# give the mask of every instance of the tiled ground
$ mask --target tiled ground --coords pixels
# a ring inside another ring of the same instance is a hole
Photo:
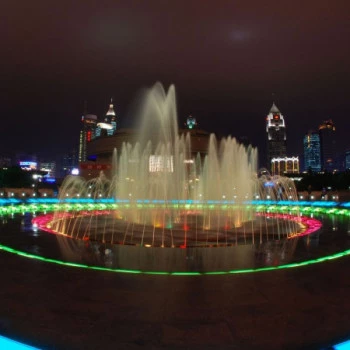
[[[1,279],[0,288],[0,333],[45,349],[219,349],[318,349],[350,336],[350,258],[345,258],[303,268],[243,275],[186,277],[174,276],[122,275],[113,273],[83,270],[53,265],[0,252]]]

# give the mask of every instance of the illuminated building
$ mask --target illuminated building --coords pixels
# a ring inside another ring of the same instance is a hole
[[[304,170],[306,171],[321,172],[321,153],[320,136],[318,132],[313,131],[309,131],[304,137],[303,143],[304,147]]]
[[[21,161],[20,160],[19,165],[22,170],[28,171],[32,171],[37,170],[37,163],[36,161],[32,161],[24,160],[26,161]]]
[[[330,119],[325,121],[319,126],[319,130],[321,150],[321,167],[322,171],[332,172],[338,169],[337,165],[336,142],[336,138],[334,122]]]
[[[97,124],[96,137],[102,136],[111,136],[115,134],[117,129],[116,116],[114,109],[113,101],[111,98],[111,104],[110,102],[109,108],[105,116],[104,121]]]
[[[185,125],[186,125],[188,129],[194,129],[197,125],[197,123],[196,118],[195,118],[190,115],[187,119]]]
[[[297,157],[278,157],[276,158],[272,158],[271,162],[272,168],[271,170],[273,175],[295,174],[299,173],[299,158]]]
[[[286,128],[285,121],[283,116],[275,104],[274,102],[266,119],[267,146],[267,168],[272,171],[272,159],[286,157]]]
[[[114,148],[115,149],[121,150],[123,143],[133,143],[139,136],[139,131],[132,129],[118,129],[116,133],[110,137],[101,137],[95,139],[87,145],[87,161],[79,164],[81,176],[87,179],[93,178],[99,175],[102,169],[108,178],[112,169],[112,161]],[[179,134],[188,134],[191,145],[191,149],[192,155],[197,156],[198,153],[203,158],[207,153],[210,136],[210,133],[199,129],[180,129]],[[172,172],[174,168],[172,157],[168,159],[160,158],[162,157],[151,156],[149,160],[149,171],[151,172],[168,171]],[[193,160],[184,160],[185,164]]]
[[[81,121],[82,119],[83,126],[80,132],[79,147],[79,162],[82,162],[86,160],[87,148],[87,143],[95,139],[96,134],[97,120],[97,116],[95,115],[89,114],[84,114],[86,115],[83,115]]]
[[[40,165],[39,170],[43,172],[47,172],[46,177],[54,178],[56,175],[56,162],[52,161],[50,162],[40,162]]]

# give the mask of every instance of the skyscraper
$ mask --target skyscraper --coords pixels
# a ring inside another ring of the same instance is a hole
[[[103,136],[101,137],[111,136],[115,134],[117,129],[116,116],[114,109],[113,101],[111,98],[111,103],[109,104],[109,108],[102,122],[97,123],[96,133],[96,137],[98,137]]]
[[[83,124],[82,128],[80,132],[79,147],[79,157],[78,155],[79,162],[83,162],[86,161],[86,156],[87,142],[89,142],[95,138],[96,133],[97,117],[96,115],[88,114],[84,114],[81,119]]]
[[[107,135],[110,136],[114,135],[116,131],[117,127],[116,119],[116,115],[114,109],[113,100],[111,97],[111,100],[108,111],[107,111],[105,119],[106,120],[104,121],[112,126],[112,128],[107,130]]]
[[[276,158],[286,157],[286,127],[283,115],[281,113],[274,102],[266,119],[267,146],[267,167],[270,172],[272,169],[271,159]]]
[[[321,151],[320,136],[318,132],[313,131],[309,131],[304,137],[303,143],[304,147],[304,170],[306,171],[321,172]]]
[[[321,150],[321,167],[323,171],[332,172],[337,169],[338,165],[337,164],[336,139],[335,138],[336,136],[335,131],[336,129],[332,120],[330,119],[325,121],[319,126],[319,130]]]

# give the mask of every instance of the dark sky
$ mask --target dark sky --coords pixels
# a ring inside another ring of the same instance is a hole
[[[132,118],[131,108],[140,90],[160,80],[167,88],[172,82],[176,87],[180,124],[190,114],[194,115],[202,128],[225,135],[246,136],[264,153],[265,139],[265,119],[274,98],[286,120],[288,131],[288,154],[293,155],[302,154],[302,138],[306,131],[317,127],[323,119],[333,118],[339,136],[339,144],[342,148],[349,147],[350,83],[350,0],[261,1],[183,0],[67,1],[36,0],[30,1],[1,0],[0,40],[1,86],[0,96],[2,124],[0,138],[1,154],[22,150],[48,156],[77,147],[84,100],[88,100],[88,111],[100,117],[105,112],[109,98],[113,96],[119,121],[123,126]]]

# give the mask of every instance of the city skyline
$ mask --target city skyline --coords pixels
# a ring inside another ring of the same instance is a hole
[[[67,152],[73,147],[78,148],[81,115],[84,111],[84,101],[88,101],[88,110],[100,118],[105,114],[112,96],[121,127],[132,119],[141,90],[160,80],[167,89],[172,82],[176,87],[179,123],[183,124],[190,114],[196,119],[200,128],[222,136],[247,137],[258,149],[260,154],[266,153],[265,130],[265,119],[274,101],[285,117],[287,134],[287,154],[292,155],[303,155],[303,137],[311,129],[316,129],[322,121],[332,119],[336,125],[340,149],[345,150],[350,147],[347,137],[348,116],[350,112],[349,93],[350,70],[346,61],[350,54],[346,40],[350,33],[347,15],[349,7],[347,1],[330,4],[326,1],[312,1],[305,3],[282,4],[277,1],[260,2],[254,1],[238,4],[220,2],[214,6],[208,1],[191,0],[184,5],[179,3],[164,4],[158,1],[150,1],[145,4],[137,2],[104,1],[96,7],[91,1],[76,1],[74,7],[64,1],[54,5],[41,1],[21,6],[8,2],[1,5],[2,13],[6,14],[0,34],[4,50],[2,82],[6,88],[0,97],[3,117],[0,146],[4,153],[19,151],[52,154]]]
[[[128,120],[126,124],[121,116],[115,114],[113,108],[113,98],[111,98],[105,112],[100,115],[90,113],[90,111],[87,107],[87,101],[84,101],[84,106],[85,112],[78,119],[80,120],[79,127],[76,131],[76,136],[78,137],[78,141],[71,147],[67,146],[58,153],[45,153],[40,150],[31,152],[27,152],[22,150],[17,150],[12,153],[12,158],[30,159],[34,157],[41,160],[49,160],[60,159],[70,153],[75,152],[80,161],[81,155],[79,155],[81,151],[81,136],[79,137],[85,128],[83,120],[88,119],[95,118],[94,122],[97,126],[96,135],[91,138],[100,137],[101,129],[100,125],[104,124],[107,120],[108,115],[112,109],[113,110],[114,122],[113,133],[121,128],[131,128],[135,127],[135,120]],[[266,122],[270,116],[272,116],[271,112],[276,111],[282,116],[274,101],[265,119],[265,144],[261,148],[252,140],[246,137],[246,135],[219,134],[219,137],[234,136],[239,142],[250,143],[260,151],[259,166],[270,168],[267,164],[266,159],[272,158],[269,155],[269,147],[266,143],[266,138],[269,134],[266,133],[267,129]],[[307,171],[304,164],[305,160],[305,137],[311,132],[318,129],[318,127],[308,129],[305,133],[300,133],[299,137],[303,136],[302,145],[298,145],[300,149],[300,153],[290,152],[288,148],[280,151],[284,156],[300,157],[300,170]],[[195,128],[202,129],[199,121],[191,115],[189,115],[185,118],[178,118],[179,126],[182,129],[191,129],[188,124],[188,120],[195,120]],[[346,148],[338,149],[339,161],[345,164],[345,153],[350,149]],[[283,134],[288,134],[288,128],[284,128]],[[5,152],[0,156],[5,156],[10,153]],[[320,125],[329,121],[320,121]],[[212,130],[204,130],[206,131],[216,133]],[[19,157],[20,153],[23,156]]]

